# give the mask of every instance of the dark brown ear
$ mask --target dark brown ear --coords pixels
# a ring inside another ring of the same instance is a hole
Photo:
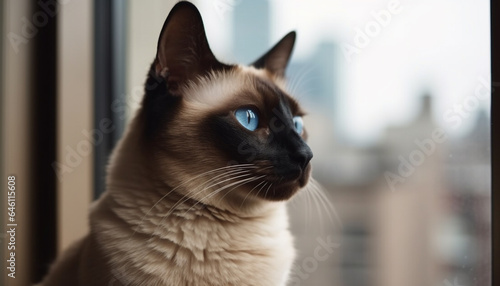
[[[171,11],[164,24],[160,35],[155,63],[155,72],[167,80],[169,90],[175,94],[179,87],[184,84],[200,75],[204,75],[213,69],[223,68],[224,65],[217,61],[210,48],[207,40],[203,23],[201,16],[197,8],[192,3],[182,1],[176,4]]]
[[[268,52],[253,63],[251,65],[257,68],[263,68],[268,70],[272,73],[279,76],[284,76],[285,70],[288,64],[294,45],[296,37],[296,32],[292,31],[283,38]]]

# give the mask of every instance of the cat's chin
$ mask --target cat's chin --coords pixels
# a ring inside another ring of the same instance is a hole
[[[273,201],[284,201],[289,199],[300,190],[300,187],[295,183],[285,183],[287,184],[282,184],[278,186],[270,188],[268,192],[263,194],[259,194],[260,197],[266,200]]]
[[[283,201],[288,200],[299,191],[306,186],[309,180],[311,173],[311,167],[312,166],[308,165],[303,173],[298,178],[286,181],[282,179],[272,179],[267,183],[271,183],[271,187],[267,190],[258,193],[258,196],[264,199],[271,201]]]

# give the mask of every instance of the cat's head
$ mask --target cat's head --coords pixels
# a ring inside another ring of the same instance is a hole
[[[206,202],[214,199],[238,201],[262,200],[275,201],[286,200],[307,184],[311,171],[310,162],[313,154],[305,141],[307,136],[302,119],[304,113],[297,101],[286,91],[284,83],[284,72],[289,60],[295,40],[295,32],[288,34],[263,56],[249,66],[223,64],[216,59],[209,47],[201,17],[195,6],[187,2],[179,2],[171,11],[160,34],[157,53],[146,84],[146,92],[141,113],[144,119],[144,129],[152,162],[159,176],[172,187],[180,186],[181,194]]]

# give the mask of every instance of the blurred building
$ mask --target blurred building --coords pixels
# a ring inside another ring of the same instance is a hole
[[[423,285],[435,285],[436,281],[441,281],[446,275],[442,270],[441,258],[437,250],[436,239],[440,234],[444,215],[447,211],[447,205],[444,196],[447,187],[444,179],[444,157],[448,150],[446,133],[434,121],[432,117],[432,99],[428,94],[422,97],[419,115],[411,122],[403,125],[388,127],[381,143],[383,168],[380,181],[374,189],[378,194],[375,203],[374,221],[372,225],[374,229],[373,246],[376,254],[374,258],[377,285],[391,286],[402,285],[412,286]]]
[[[449,225],[453,232],[449,234],[451,240],[449,244],[455,246],[442,254],[450,273],[459,278],[463,285],[491,285],[491,265],[490,261],[491,251],[491,158],[489,119],[487,114],[483,109],[475,114],[475,123],[468,134],[452,138],[450,145],[450,153],[447,159],[446,172],[446,177],[449,184],[449,191],[446,198],[450,207],[450,212],[448,216]]]
[[[484,111],[477,115],[476,125],[467,136],[457,137],[440,128],[433,118],[432,97],[427,94],[421,97],[419,110],[416,117],[410,122],[387,127],[376,146],[356,147],[348,144],[340,138],[337,126],[345,123],[338,120],[339,75],[337,71],[339,54],[337,44],[330,42],[320,42],[312,54],[298,60],[293,58],[287,71],[289,89],[307,109],[315,111],[305,118],[310,137],[309,143],[317,156],[313,159],[313,174],[325,189],[327,199],[334,203],[336,214],[321,204],[322,199],[309,192],[302,192],[290,205],[291,228],[295,236],[298,255],[292,275],[293,285],[381,286],[462,285],[489,286],[490,228],[490,168],[488,116]],[[268,1],[242,1],[234,7],[233,50],[238,61],[248,64],[272,46],[269,37],[270,9]],[[315,250],[326,239],[334,240],[340,246],[324,260],[313,262]],[[256,22],[254,15],[260,15]]]
[[[422,96],[417,116],[409,122],[386,127],[378,143],[372,146],[358,147],[343,141],[338,127],[349,128],[349,123],[338,121],[342,95],[340,89],[342,71],[338,71],[341,56],[336,42],[321,41],[311,53],[299,59],[293,57],[287,72],[290,79],[289,88],[310,113],[305,119],[310,138],[309,142],[315,154],[312,162],[314,178],[325,188],[325,199],[312,190],[300,192],[290,205],[291,226],[298,254],[292,274],[293,285],[378,286],[491,286],[491,176],[489,116],[487,111],[479,110],[466,119],[475,122],[469,132],[459,136],[446,132],[436,141],[434,134],[441,131],[432,116],[433,104],[431,95]],[[105,61],[98,61],[96,55],[113,56],[122,65],[118,52],[126,46],[126,67],[116,65],[119,76],[127,68],[127,97],[142,96],[144,79],[156,48],[158,33],[168,12],[177,1],[169,0],[129,1],[127,10],[116,8],[126,4],[116,2],[114,8],[85,1],[74,1],[67,5],[59,3],[59,12],[16,52],[6,34],[24,32],[23,19],[33,19],[34,13],[45,13],[39,2],[21,1],[0,1],[5,20],[2,25],[1,86],[5,94],[0,112],[4,119],[1,130],[8,134],[2,144],[4,178],[13,174],[18,178],[18,208],[16,217],[19,221],[17,263],[19,276],[14,280],[0,277],[0,285],[28,285],[39,280],[48,268],[54,255],[87,232],[88,206],[94,196],[94,161],[92,156],[84,156],[81,163],[61,179],[57,177],[50,164],[65,157],[67,148],[75,146],[84,139],[81,131],[95,129],[96,115],[94,80],[101,78],[96,72]],[[276,39],[270,39],[272,11],[268,0],[225,0],[203,5],[201,0],[196,2],[213,10],[202,11],[203,16],[219,12],[219,6],[232,11],[232,49],[236,62],[249,63],[269,49]],[[109,25],[128,30],[126,40],[122,43],[120,37],[103,35],[121,49],[109,49],[109,54],[96,50],[97,33]],[[324,248],[327,241],[335,241],[335,248]],[[106,11],[118,18],[96,16]],[[138,103],[132,100],[127,105],[131,112]],[[376,55],[377,48],[366,52],[366,57]],[[318,246],[326,256],[317,257]],[[438,56],[436,49],[425,52]],[[335,210],[329,209],[328,202],[334,203]],[[401,27],[391,25],[392,33]],[[111,94],[103,99],[113,102]]]
[[[402,285],[489,285],[491,269],[488,262],[490,255],[490,197],[489,120],[485,112],[479,112],[474,126],[469,134],[459,137],[454,136],[438,126],[432,115],[432,96],[426,95],[421,98],[420,110],[414,120],[402,125],[389,126],[378,145],[366,148],[357,148],[341,144],[332,129],[316,130],[324,127],[327,116],[312,115],[308,126],[315,135],[310,141],[313,149],[322,156],[314,158],[314,175],[328,191],[327,195],[334,204],[342,220],[342,227],[322,222],[325,228],[330,227],[329,234],[337,239],[341,245],[333,258],[322,265],[330,269],[316,272],[303,285],[381,286]],[[304,227],[305,220],[317,224],[321,222],[305,215],[314,204],[306,201],[291,209],[293,233],[298,234],[298,248],[308,254],[312,253],[315,235],[318,235],[320,227],[313,231]],[[387,171],[398,177],[391,182],[387,177]]]

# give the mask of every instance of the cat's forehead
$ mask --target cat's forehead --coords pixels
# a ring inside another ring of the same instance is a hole
[[[275,76],[263,69],[257,69],[252,67],[237,65],[226,71],[214,72],[198,81],[185,89],[183,93],[187,101],[199,105],[203,105],[206,109],[213,110],[220,110],[236,108],[240,106],[250,105],[254,105],[263,110],[275,108],[274,107],[286,105],[293,114],[304,114],[298,103],[286,90],[286,84],[284,80]]]

